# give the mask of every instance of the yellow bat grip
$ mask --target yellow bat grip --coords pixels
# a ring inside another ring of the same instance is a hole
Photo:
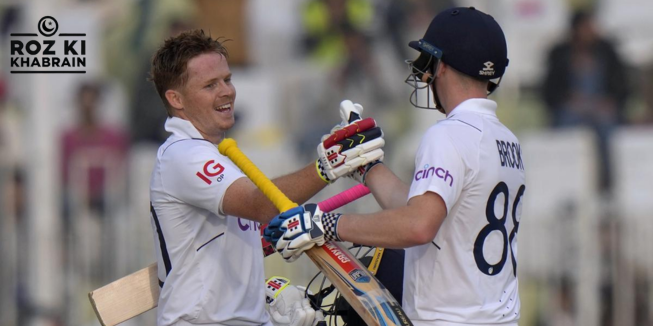
[[[242,170],[245,174],[264,194],[275,206],[280,212],[284,212],[290,209],[299,206],[284,195],[282,191],[263,174],[247,157],[237,146],[236,141],[230,138],[226,138],[217,146],[220,153],[228,157],[236,166]]]

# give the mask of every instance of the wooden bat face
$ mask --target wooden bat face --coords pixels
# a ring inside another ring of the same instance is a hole
[[[89,293],[89,299],[95,311],[99,321],[104,326],[111,326],[116,325],[143,313],[157,306],[160,292],[157,274],[157,264],[153,263],[147,267],[113,282]]]
[[[336,242],[327,242],[321,247],[314,247],[306,253],[324,274],[338,289],[340,293],[358,313],[368,325],[389,326],[413,326],[406,316],[400,305],[384,286],[374,277],[362,263],[341,244]]]

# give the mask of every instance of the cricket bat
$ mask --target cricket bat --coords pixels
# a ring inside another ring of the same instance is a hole
[[[89,299],[99,321],[102,326],[111,326],[116,325],[152,309],[157,306],[160,292],[157,273],[157,264],[153,263],[147,267],[113,282],[89,293]]]
[[[412,326],[411,322],[407,317],[400,305],[384,286],[371,274],[363,264],[359,261],[343,246],[336,242],[328,242],[320,247],[314,247],[307,251],[307,255],[338,290],[341,294],[369,326]],[[226,138],[218,146],[218,150],[240,168],[252,181],[274,204],[281,213],[297,206],[299,206],[286,197],[238,148],[235,140]]]
[[[99,321],[104,326],[114,326],[157,307],[160,291],[157,273],[157,264],[153,263],[147,267],[104,286],[89,293],[89,299]],[[318,204],[323,211],[328,212],[369,194],[369,189],[360,184],[323,201]],[[264,242],[263,251],[265,257],[274,252],[272,247],[266,247]],[[272,250],[270,253],[265,250]]]

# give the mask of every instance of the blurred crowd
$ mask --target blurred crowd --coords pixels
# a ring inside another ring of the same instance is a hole
[[[301,165],[313,158],[318,140],[338,121],[337,104],[346,97],[364,105],[367,114],[377,119],[387,135],[386,161],[410,177],[413,167],[407,145],[414,130],[421,130],[444,116],[434,112],[418,112],[408,104],[408,89],[403,83],[408,71],[404,61],[412,58],[407,46],[441,9],[457,5],[484,5],[481,1],[379,0],[299,0],[269,4],[262,1],[62,1],[11,1],[0,4],[0,225],[0,321],[0,325],[28,325],[38,319],[49,325],[94,325],[95,319],[84,294],[146,264],[155,257],[144,248],[135,258],[125,237],[140,237],[150,242],[148,212],[133,204],[137,199],[147,201],[148,165],[153,165],[154,151],[168,137],[163,127],[167,113],[148,76],[151,55],[164,38],[190,28],[204,28],[226,38],[238,97],[236,101],[237,127],[234,136],[255,150],[274,149],[277,143],[291,144]],[[607,203],[614,194],[612,161],[609,143],[614,131],[623,126],[653,127],[653,40],[644,59],[630,60],[619,37],[600,25],[608,1],[576,1],[516,0],[500,2],[503,11],[517,10],[527,16],[545,12],[554,3],[560,3],[563,24],[552,27],[553,35],[541,36],[541,60],[529,63],[539,71],[530,78],[519,77],[520,67],[508,67],[506,78],[496,97],[506,125],[518,132],[587,128],[596,138],[597,191]],[[32,30],[41,12],[36,7],[46,4],[61,16],[84,15],[87,26],[93,26],[95,53],[102,53],[83,76],[68,76],[59,88],[49,91],[50,107],[35,109],[33,98],[43,96],[39,84],[9,73],[9,34]],[[32,205],[40,205],[32,188],[41,185],[33,171],[45,165],[53,172],[51,215],[59,235],[54,243],[61,275],[52,276],[61,285],[61,296],[52,301],[34,298],[36,247],[33,231],[41,221]],[[532,313],[524,313],[523,325],[575,325],[574,282],[566,274],[554,283],[552,304]],[[639,279],[635,325],[653,325],[648,279]],[[601,325],[614,325],[611,281],[602,285]],[[511,39],[516,27],[505,22],[511,63],[518,61],[510,52],[521,45]],[[52,129],[49,133],[32,132],[42,110],[50,111],[42,126]],[[127,222],[139,218],[145,225],[143,235]],[[615,235],[607,230],[602,237],[606,252]],[[49,156],[34,157],[34,153],[48,143]],[[489,9],[501,24],[510,17]],[[653,5],[643,9],[653,22]],[[275,101],[273,113],[262,113],[269,109],[267,101]],[[34,159],[50,158],[36,167]],[[527,295],[521,305],[529,305]]]

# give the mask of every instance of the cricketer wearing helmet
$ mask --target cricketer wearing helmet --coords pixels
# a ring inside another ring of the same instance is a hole
[[[323,214],[313,205],[305,205],[303,212],[291,211],[276,216],[265,231],[283,257],[292,261],[308,248],[328,240],[347,241],[361,244],[391,248],[405,248],[403,308],[415,325],[517,325],[520,309],[517,276],[517,237],[525,188],[524,169],[519,141],[512,132],[501,123],[496,114],[497,104],[486,97],[496,88],[508,65],[506,40],[501,28],[492,17],[474,8],[451,8],[440,13],[433,19],[423,38],[408,45],[420,53],[416,61],[409,61],[412,72],[406,82],[416,88],[409,100],[415,106],[438,109],[447,117],[425,131],[415,156],[415,172],[408,186],[382,164],[377,164],[367,172],[365,181],[383,210],[372,214]],[[287,228],[288,223],[302,215],[310,215],[313,224],[303,227],[314,232]],[[431,91],[435,108],[417,100],[418,88]]]

